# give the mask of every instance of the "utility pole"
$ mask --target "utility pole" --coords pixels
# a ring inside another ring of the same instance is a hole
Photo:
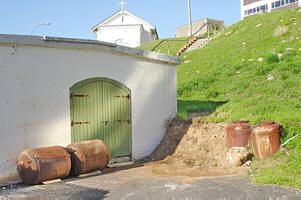
[[[189,27],[189,36],[192,36],[192,24],[191,15],[191,11],[190,0],[188,0],[188,13]]]
[[[205,18],[205,22],[207,35],[208,39],[209,39],[210,32],[210,28],[208,18]]]

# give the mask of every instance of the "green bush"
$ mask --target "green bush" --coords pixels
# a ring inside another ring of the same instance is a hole
[[[268,74],[273,70],[275,66],[271,64],[267,65],[266,65],[258,67],[256,71],[256,75],[266,75]]]
[[[285,72],[283,72],[283,74],[282,72],[280,76],[281,80],[285,80],[289,78],[289,73]]]
[[[285,65],[283,65],[280,67],[279,67],[278,71],[288,71],[294,74],[299,74],[301,70],[301,64],[299,65],[295,63],[285,63]]]
[[[269,64],[279,63],[280,60],[279,59],[278,55],[274,54],[271,54],[266,57],[266,62]]]
[[[297,52],[295,51],[289,51],[285,53],[283,57],[283,60],[288,61],[292,61],[297,54]]]
[[[215,90],[209,90],[206,94],[206,96],[208,99],[215,98],[219,95],[219,92]]]

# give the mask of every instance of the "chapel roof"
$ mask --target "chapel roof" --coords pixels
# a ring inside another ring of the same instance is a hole
[[[142,23],[140,24],[142,24],[146,25],[152,28],[149,29],[153,29],[156,30],[156,27],[153,25],[149,23],[141,18],[126,10],[123,10],[121,9],[115,13],[99,23],[93,27],[92,27],[91,31],[96,31],[98,27],[105,26],[106,26],[106,22],[110,21],[110,20],[115,18],[119,16],[120,14],[124,14],[123,13],[128,15],[136,19]]]

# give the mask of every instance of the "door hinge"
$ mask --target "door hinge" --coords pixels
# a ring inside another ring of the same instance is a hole
[[[74,125],[86,125],[91,123],[87,121],[85,122],[76,122],[72,121],[71,124],[72,128]]]
[[[101,122],[104,123],[106,125],[107,125],[109,121],[106,120]]]
[[[127,120],[117,120],[114,122],[123,123],[121,122],[129,123],[130,125],[131,121],[129,119]]]
[[[90,95],[78,94],[71,94],[71,98],[85,98],[90,97]]]
[[[130,99],[130,94],[126,95],[119,95],[113,96],[116,98],[123,98]]]

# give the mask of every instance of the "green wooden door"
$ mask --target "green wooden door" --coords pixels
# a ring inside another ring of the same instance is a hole
[[[120,157],[131,156],[131,118],[130,109],[131,105],[130,100],[130,90],[118,82],[105,78],[95,78],[82,81],[74,85],[70,90],[71,120],[71,134],[72,142],[76,142],[89,140],[100,139],[104,141],[110,149],[111,157],[112,159]]]

